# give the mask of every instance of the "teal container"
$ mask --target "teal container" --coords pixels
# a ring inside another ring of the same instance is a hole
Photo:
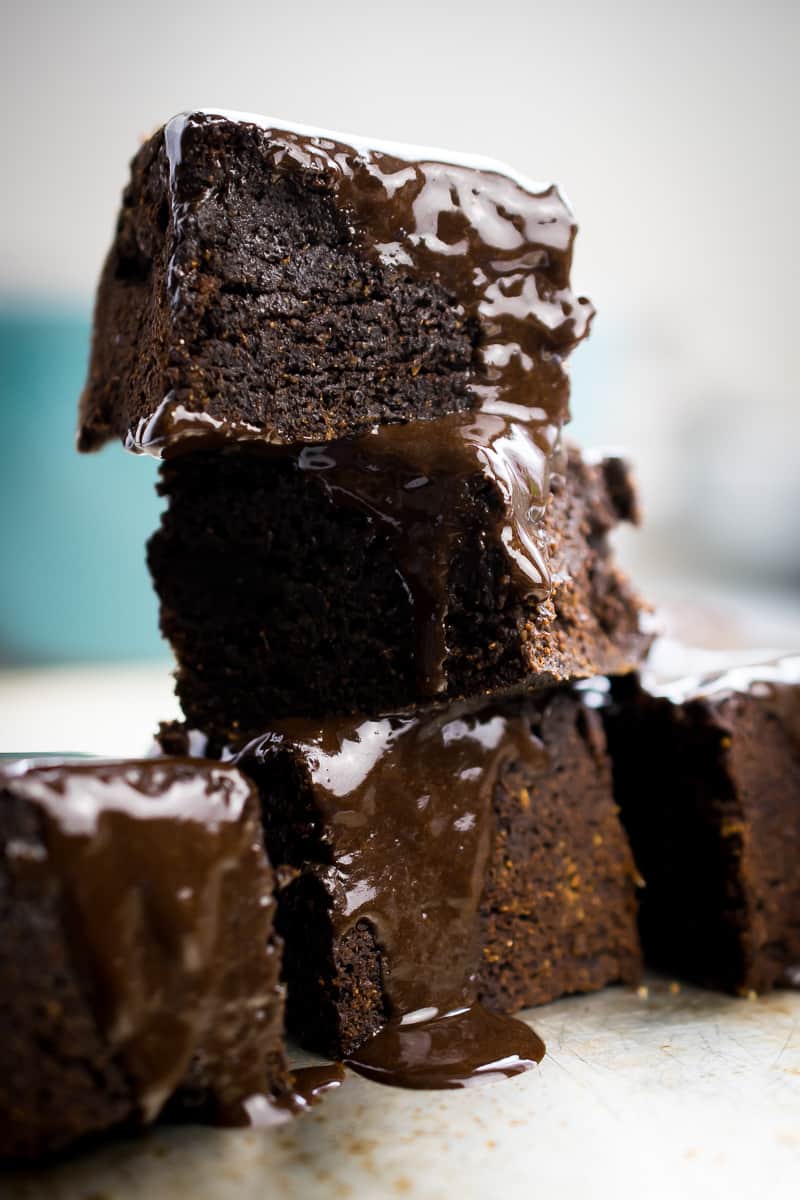
[[[145,565],[144,543],[158,523],[160,504],[155,492],[156,462],[128,455],[117,444],[97,454],[79,456],[75,449],[76,403],[85,377],[90,325],[88,310],[71,311],[20,305],[0,308],[0,664],[15,665],[162,658],[168,653],[158,634],[157,607]]]

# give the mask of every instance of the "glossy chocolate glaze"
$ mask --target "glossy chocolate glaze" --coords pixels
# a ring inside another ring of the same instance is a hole
[[[254,1021],[262,1021],[265,1037],[281,1014],[266,980],[277,980],[277,963],[265,970],[257,955],[242,955],[228,945],[222,906],[235,904],[242,923],[266,930],[265,916],[273,909],[272,878],[257,834],[255,799],[249,782],[229,766],[186,758],[119,762],[96,760],[61,762],[26,760],[0,766],[0,788],[32,803],[40,814],[41,844],[13,843],[4,848],[14,870],[45,883],[57,879],[67,937],[88,978],[97,1024],[132,1081],[143,1122],[153,1120],[182,1081],[197,1050],[212,1061],[226,1049],[226,1006],[240,1004],[244,992]],[[218,1119],[225,1123],[248,1123],[248,1106],[260,1097],[268,1107],[262,1063],[245,1061],[232,1054],[216,1102]],[[263,953],[271,959],[276,950],[265,944]]]
[[[303,845],[280,846],[286,814],[279,816],[275,854],[296,857],[295,865],[318,874],[332,900],[330,918],[336,940],[361,922],[368,922],[382,951],[383,985],[388,1025],[350,1061],[356,1069],[400,1086],[429,1087],[461,1086],[519,1072],[541,1058],[543,1046],[524,1024],[488,1015],[474,1001],[480,956],[479,914],[493,832],[492,794],[499,775],[508,762],[521,759],[547,767],[547,753],[532,732],[525,706],[493,705],[474,714],[461,704],[436,713],[369,720],[329,719],[322,727],[310,721],[286,721],[245,747],[234,759],[262,783],[267,833],[270,841],[270,771],[290,761],[309,805]]]

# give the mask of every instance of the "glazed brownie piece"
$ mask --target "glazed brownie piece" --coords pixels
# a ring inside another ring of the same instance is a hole
[[[654,965],[703,984],[738,993],[762,992],[780,984],[800,985],[800,657],[734,669],[719,675],[648,688],[632,679],[614,682],[612,706],[605,711],[609,742],[613,754],[616,795],[645,885],[641,900],[641,931],[645,954]]]
[[[299,875],[280,895],[278,924],[284,938],[288,1025],[305,1047],[346,1057],[387,1022],[414,1013],[441,1012],[477,998],[493,1010],[508,1013],[570,993],[637,978],[641,963],[636,928],[635,869],[613,800],[602,722],[570,688],[479,708],[456,705],[438,711],[378,719],[286,720],[239,751],[234,760],[259,786],[271,859],[294,866]],[[168,748],[188,746],[182,729],[164,728],[161,743]]]
[[[317,442],[363,433],[380,424],[457,413],[486,401],[529,405],[542,429],[560,428],[568,414],[568,383],[562,359],[588,331],[593,309],[569,288],[575,221],[554,186],[534,184],[491,160],[454,158],[442,152],[355,139],[246,114],[201,111],[177,116],[147,142],[134,158],[114,240],[100,283],[89,377],[81,402],[79,446],[91,450],[116,435],[131,449],[161,454],[193,440],[254,438],[273,443]]]
[[[274,457],[247,450],[187,455],[164,464],[161,487],[169,503],[149,548],[149,565],[161,603],[161,625],[178,658],[177,693],[190,724],[225,738],[259,732],[275,718],[302,713],[396,711],[431,697],[462,697],[545,686],[602,671],[621,674],[636,667],[650,640],[640,627],[640,603],[613,560],[606,536],[619,519],[636,519],[635,501],[625,467],[618,460],[586,461],[571,449],[561,475],[555,475],[538,534],[527,522],[524,462],[514,458],[515,438],[506,430],[509,471],[485,472],[477,457],[467,472],[453,471],[434,435],[437,423],[407,443],[412,426],[399,427],[401,447],[392,430],[389,453],[351,441]]]
[[[165,1109],[183,1118],[242,1123],[268,1120],[291,1085],[282,1050],[284,990],[279,981],[280,942],[274,933],[273,875],[263,849],[257,800],[249,782],[234,768],[218,763],[166,759],[128,762],[23,760],[0,765],[0,1144],[0,1157],[18,1159],[39,1157],[115,1127],[135,1128],[153,1120]]]

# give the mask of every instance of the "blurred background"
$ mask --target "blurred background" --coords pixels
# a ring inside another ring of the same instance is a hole
[[[0,192],[0,556],[0,663],[8,666],[166,658],[144,565],[143,542],[158,520],[152,461],[127,457],[117,445],[84,459],[73,450],[76,400],[84,377],[94,284],[110,239],[128,162],[142,137],[178,110],[204,105],[255,111],[327,127],[484,153],[506,160],[537,179],[555,179],[569,196],[580,223],[574,278],[599,309],[592,337],[573,357],[573,434],[588,444],[624,446],[637,465],[647,518],[644,532],[623,538],[622,553],[652,595],[691,616],[699,596],[740,607],[756,638],[764,613],[794,614],[800,583],[800,484],[795,322],[798,266],[798,6],[790,0],[661,2],[576,0],[564,6],[511,0],[500,6],[408,0],[401,6],[362,2],[141,0],[135,5],[29,0],[25,6],[5,7],[0,41],[4,186]],[[717,636],[713,616],[695,639]]]

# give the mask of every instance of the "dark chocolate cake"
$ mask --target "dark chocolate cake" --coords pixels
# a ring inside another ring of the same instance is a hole
[[[619,520],[636,519],[635,500],[624,464],[614,459],[592,464],[571,449],[554,477],[540,527],[533,535],[525,520],[525,472],[509,487],[506,474],[485,469],[480,454],[473,455],[468,468],[451,469],[447,444],[436,440],[437,421],[426,434],[419,425],[398,428],[404,439],[390,454],[376,454],[369,438],[273,456],[246,450],[187,454],[163,465],[162,490],[170,502],[149,547],[149,564],[161,602],[161,625],[178,658],[177,692],[190,724],[222,737],[260,732],[277,717],[344,712],[391,712],[435,697],[468,697],[547,686],[600,672],[621,674],[636,667],[650,641],[640,628],[641,604],[612,558],[607,535]]]
[[[287,1021],[303,1045],[326,1053],[350,1055],[385,1023],[415,1012],[447,1011],[476,999],[504,1014],[563,995],[638,978],[640,959],[636,929],[635,868],[612,799],[610,770],[601,721],[571,689],[560,689],[529,699],[376,719],[286,720],[233,756],[260,788],[268,847],[273,861],[292,865],[300,873],[280,896],[278,925],[286,943]],[[161,742],[169,750],[188,747],[185,732],[166,727]]]
[[[272,443],[320,442],[366,432],[381,423],[435,418],[486,402],[529,406],[542,435],[561,427],[568,414],[568,384],[562,360],[588,329],[593,309],[569,289],[575,222],[554,186],[534,184],[489,159],[454,159],[441,152],[349,138],[256,116],[204,111],[176,116],[137,153],[98,294],[89,378],[82,400],[79,445],[91,450],[115,435],[136,451],[168,452],[188,440],[255,438]]]
[[[59,1151],[110,1128],[142,1126],[166,1110],[177,1116],[236,1123],[276,1120],[291,1083],[282,1050],[284,992],[279,980],[280,942],[274,933],[273,875],[263,849],[257,801],[251,784],[232,766],[197,760],[157,759],[131,762],[23,760],[0,765],[0,1128],[0,1157],[22,1159]]]
[[[614,682],[612,704],[605,711],[618,803],[645,885],[641,900],[641,933],[646,957],[656,966],[707,985],[738,993],[762,992],[780,984],[800,985],[800,657],[735,669],[712,677],[647,688],[633,678]]]

